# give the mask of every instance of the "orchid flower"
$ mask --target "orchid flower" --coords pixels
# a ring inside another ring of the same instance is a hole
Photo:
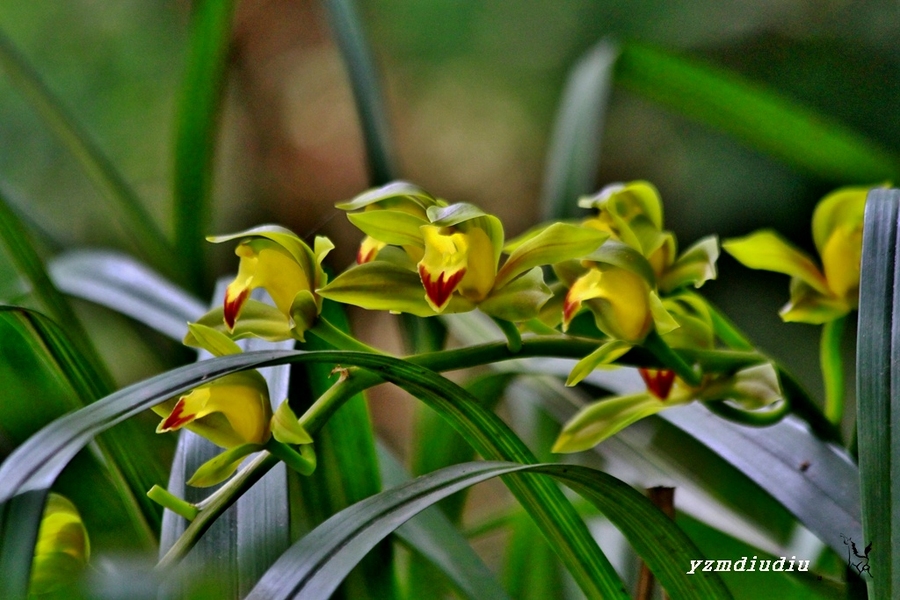
[[[747,267],[791,275],[790,300],[782,309],[780,315],[784,321],[821,324],[836,320],[857,307],[858,301],[864,208],[869,187],[851,187],[838,190],[824,197],[817,205],[812,218],[813,239],[821,260],[821,270],[813,259],[771,230],[758,231],[745,237],[725,241],[722,245],[727,252]]]
[[[365,194],[339,207],[354,209],[370,206],[374,203],[398,202],[398,194],[408,208],[411,201],[421,207],[428,203],[424,219],[388,209],[350,214],[350,220],[368,235],[386,244],[374,259],[351,268],[317,291],[321,296],[370,309],[409,313],[420,316],[469,311],[477,307],[489,315],[508,321],[520,321],[534,318],[551,294],[544,282],[540,266],[588,254],[602,244],[609,234],[565,224],[556,224],[521,245],[502,262],[504,231],[499,219],[470,204],[448,204],[434,199],[410,184],[392,184]]]

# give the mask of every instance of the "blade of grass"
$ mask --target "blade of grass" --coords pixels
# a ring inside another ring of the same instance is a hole
[[[328,351],[313,352],[264,351],[221,357],[179,368],[126,388],[74,413],[53,422],[20,446],[0,467],[0,504],[22,492],[49,487],[69,460],[97,434],[142,410],[194,387],[198,382],[239,370],[292,362],[326,362],[362,367],[377,374],[378,378],[397,383],[441,412],[466,436],[480,454],[485,457],[534,462],[533,456],[498,417],[481,409],[471,396],[451,382],[422,367],[391,357],[354,352]],[[555,486],[541,480],[520,478],[507,482],[512,492],[535,519],[577,582],[589,596],[626,597],[620,581],[598,548],[572,506]],[[229,494],[210,504],[189,526],[184,544],[174,546],[169,555],[180,556],[235,497]],[[265,469],[253,469],[228,481],[229,491],[242,490],[259,479]],[[265,458],[260,463],[267,468],[273,463]],[[160,562],[169,565],[174,558]],[[318,429],[309,427],[310,434]]]
[[[139,197],[87,131],[70,115],[61,102],[50,90],[36,71],[6,35],[0,32],[0,65],[14,84],[38,113],[53,133],[73,156],[116,213],[123,216],[125,238],[131,240],[144,258],[175,278],[184,274],[178,270],[179,265],[173,248],[163,232],[145,209]]]
[[[212,192],[214,173],[213,167],[235,2],[234,0],[202,0],[194,4],[191,33],[178,105],[174,146],[174,203],[175,246],[179,259],[194,287],[201,286],[205,276],[203,268],[203,242],[209,222],[210,212],[209,203]]]
[[[613,68],[618,54],[617,46],[608,40],[602,40],[582,56],[570,72],[557,112],[546,164],[541,202],[543,220],[571,218],[578,215],[577,198],[590,193],[595,189],[606,108],[612,87]]]
[[[869,193],[866,207],[861,268],[858,336],[857,343],[857,395],[858,451],[862,505],[863,537],[852,539],[861,550],[871,544],[869,599],[893,599],[900,590],[900,514],[895,508],[900,495],[900,465],[895,458],[900,450],[900,439],[891,425],[900,413],[898,362],[900,355],[900,322],[896,311],[900,303],[900,291],[897,287],[898,267],[898,215],[900,211],[900,193],[896,190],[874,190]],[[857,558],[848,555],[848,562],[859,562]]]
[[[86,332],[70,306],[56,288],[48,276],[30,238],[21,222],[10,209],[4,197],[0,196],[0,303],[21,306],[40,311],[62,326],[87,360],[91,362],[107,393],[112,389],[112,379],[106,371]]]
[[[792,416],[764,429],[744,427],[716,417],[700,405],[692,404],[662,412],[659,416],[716,453],[773,497],[793,514],[809,529],[839,553],[845,548],[839,534],[856,535],[861,531],[860,510],[860,473],[853,461],[843,449],[812,434],[807,424]],[[617,394],[629,394],[645,387],[633,369],[621,368],[611,371],[594,371],[584,381]],[[445,319],[453,334],[469,344],[483,343],[492,339],[486,319],[480,319],[474,313]],[[570,360],[543,358],[539,360],[527,359],[494,366],[529,374],[544,373],[565,378],[575,363]],[[561,424],[567,422],[578,409],[578,405],[558,402],[547,407]],[[782,378],[785,386],[793,380]],[[740,332],[734,331],[734,336],[740,339]]]
[[[395,157],[391,141],[389,123],[384,105],[374,62],[353,0],[325,0],[324,4],[335,39],[346,64],[362,130],[366,153],[370,186],[384,185],[397,177],[398,171],[395,164]]]
[[[804,172],[829,181],[845,183],[875,183],[900,180],[900,160],[860,134],[797,103],[744,80],[736,75],[690,59],[637,43],[624,44],[615,68],[615,81],[627,89],[668,107],[683,115],[734,136],[748,145]]]
[[[296,544],[286,553],[253,591],[248,598],[322,598],[328,596],[343,576],[370,547],[412,516],[450,494],[493,477],[528,472],[545,474],[561,481],[592,502],[617,525],[645,559],[673,598],[731,598],[718,576],[698,577],[687,575],[684,566],[700,554],[686,536],[639,493],[620,481],[601,472],[580,466],[548,464],[529,465],[495,462],[454,465],[394,488],[359,503],[332,518]]]
[[[97,382],[93,380],[78,350],[67,341],[62,331],[44,316],[22,308],[0,307],[0,379],[3,383],[4,399],[0,406],[0,439],[7,448],[22,443],[47,423],[94,400]],[[110,538],[116,538],[116,547],[122,549],[122,538],[134,550],[144,550],[155,545],[154,527],[159,518],[155,507],[128,485],[135,479],[126,479],[123,470],[132,477],[146,478],[150,459],[137,467],[121,449],[121,432],[111,432],[91,445],[90,452],[76,458],[58,488],[80,506],[86,524],[95,533],[94,546],[101,551],[110,546]],[[0,576],[0,597],[7,597],[5,591],[20,589],[19,576],[24,576],[26,586],[31,563],[30,546],[27,556],[15,556],[36,534],[44,499],[43,491],[31,497],[17,499],[0,518],[0,561],[10,569],[10,582]],[[17,515],[21,510],[33,511],[36,522]],[[129,437],[132,443],[141,435]]]
[[[316,525],[354,503],[381,491],[382,487],[373,427],[365,399],[362,394],[357,394],[335,412],[316,437],[317,469],[311,476],[302,478],[300,484],[304,497],[305,509],[314,513]],[[347,598],[381,600],[396,597],[393,567],[393,550],[390,542],[385,542],[361,562],[358,569],[346,580],[343,590]],[[313,400],[328,390],[339,378],[330,365],[314,364],[305,368],[309,386],[304,396],[311,399],[296,411],[301,415]],[[324,302],[322,316],[344,333],[349,333],[349,322],[342,306],[329,300]],[[299,347],[304,350],[328,350],[334,347],[315,336],[308,336],[306,342]]]
[[[503,588],[463,535],[437,507],[433,506],[405,523],[394,532],[401,542],[412,550],[442,576],[444,581],[452,583],[458,591],[473,600],[488,598],[502,600],[508,597]],[[405,483],[411,479],[397,459],[380,443],[378,449],[379,460],[387,488]],[[418,595],[412,586],[406,596],[412,598],[438,596],[441,588],[434,587],[422,590]],[[460,492],[442,501],[446,502],[461,494]]]

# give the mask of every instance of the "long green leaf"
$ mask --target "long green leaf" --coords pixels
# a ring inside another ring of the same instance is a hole
[[[613,69],[618,53],[616,46],[607,40],[603,40],[587,51],[571,71],[558,108],[545,170],[541,203],[544,220],[570,218],[578,215],[577,199],[594,191],[599,160],[606,106],[611,92]]]
[[[534,462],[533,456],[498,417],[480,408],[474,399],[452,383],[429,370],[398,359],[365,353],[330,351],[310,352],[265,351],[222,357],[179,368],[131,386],[50,424],[15,451],[0,467],[0,504],[25,491],[49,487],[70,459],[98,433],[157,403],[186,391],[201,381],[244,369],[293,362],[324,362],[360,366],[377,374],[379,378],[396,383],[440,411],[464,435],[481,455],[488,458]],[[540,479],[518,478],[507,482],[512,492],[533,516],[577,582],[589,596],[626,597],[620,581],[598,548],[572,506],[555,486]],[[190,526],[201,532],[210,522],[198,517]]]
[[[841,535],[858,536],[861,530],[859,470],[844,450],[811,434],[807,425],[795,417],[789,417],[774,425],[764,428],[745,427],[716,417],[700,405],[692,404],[663,411],[658,417],[674,425],[717,454],[759,486],[791,512],[810,530],[837,552],[846,550]],[[644,385],[634,369],[622,368],[612,371],[594,371],[584,381],[617,394],[627,394],[644,389]],[[445,319],[454,334],[468,344],[483,343],[491,339],[489,325],[475,315],[454,315]],[[565,378],[575,363],[571,360],[544,358],[540,360],[528,359],[500,367],[524,373],[544,373]],[[575,403],[555,402],[547,407],[561,423],[568,421],[580,407]],[[811,468],[800,468],[808,462]]]
[[[158,274],[145,265],[124,254],[107,251],[75,250],[55,257],[49,264],[49,275],[58,289],[67,294],[96,303],[128,316],[180,342],[187,331],[186,323],[197,319],[205,313],[205,306],[194,297]]]
[[[175,244],[180,262],[196,286],[203,282],[203,241],[207,233],[210,214],[209,202],[212,190],[214,172],[213,165],[225,76],[235,0],[202,0],[195,4],[190,40],[179,100],[174,149],[174,200]]]
[[[353,0],[325,0],[324,4],[327,10],[331,27],[346,64],[362,130],[369,173],[369,183],[373,186],[383,185],[397,178],[397,171],[389,130],[389,125],[378,81],[376,68],[364,35],[364,31]]]
[[[625,535],[652,569],[672,598],[731,598],[730,594],[716,575],[698,577],[685,574],[692,558],[696,560],[700,553],[683,533],[644,497],[622,482],[601,472],[580,466],[549,464],[526,465],[498,462],[484,462],[454,465],[399,486],[356,504],[332,518],[293,546],[273,567],[250,594],[251,599],[301,598],[310,600],[327,597],[347,572],[372,546],[409,518],[443,498],[464,488],[494,477],[528,472],[549,475],[571,487],[598,507]]]
[[[900,375],[897,368],[900,357],[900,292],[896,285],[900,263],[898,259],[898,216],[900,212],[900,190],[873,190],[868,197],[864,225],[857,348],[857,398],[858,450],[862,504],[863,537],[852,539],[861,553],[871,543],[869,599],[894,599],[900,591],[900,513],[897,508],[900,497],[900,462],[897,458],[900,436],[893,425],[900,416]],[[857,557],[850,557],[851,562],[861,562]]]
[[[622,86],[691,118],[734,136],[750,146],[805,172],[828,181],[847,183],[875,183],[900,179],[900,160],[865,137],[797,103],[750,83],[731,73],[637,43],[627,43],[623,47],[615,68],[615,81]]]
[[[147,260],[171,276],[180,276],[174,250],[163,232],[147,212],[137,194],[89,134],[67,111],[20,52],[4,34],[0,31],[0,65],[29,102],[41,116],[49,128],[79,163],[84,171],[116,212],[124,217],[126,238],[134,242],[137,249]]]
[[[4,400],[0,405],[0,437],[4,446],[11,447],[22,443],[48,422],[93,401],[97,396],[98,383],[92,376],[79,351],[70,344],[61,330],[45,317],[22,308],[0,307],[0,379],[4,392]],[[138,463],[133,454],[127,454],[121,440],[122,432],[110,432],[91,446],[91,452],[78,457],[60,484],[60,490],[81,506],[85,521],[96,534],[95,545],[101,549],[109,545],[110,537],[117,535],[129,540],[129,546],[145,549],[155,544],[153,530],[159,517],[155,506],[148,502],[143,493],[152,482],[148,478],[147,467],[153,464],[153,459]],[[36,535],[38,522],[14,516],[21,511],[31,511],[39,522],[45,494],[38,489],[38,493],[17,499],[0,518],[0,564],[25,565],[25,572],[15,571],[8,583],[0,576],[0,598],[5,589],[19,589],[21,576],[27,585],[31,554],[26,542]],[[23,548],[29,551],[27,557],[15,556]],[[132,435],[130,439],[132,446],[136,438]],[[93,494],[86,486],[94,486]]]
[[[366,401],[362,394],[356,394],[335,412],[316,437],[317,469],[311,476],[300,479],[300,486],[304,499],[304,511],[311,513],[310,525],[314,526],[354,503],[381,491],[382,487],[373,428]],[[385,600],[395,597],[392,548],[389,543],[385,543],[363,561],[358,570],[345,582],[344,591],[347,598]],[[339,379],[329,364],[306,365],[308,401],[296,413],[301,414],[313,400],[327,391]],[[349,322],[342,306],[330,301],[324,301],[322,316],[342,331],[349,332]],[[308,351],[332,349],[332,347],[315,336],[308,336],[307,341],[299,347]],[[292,391],[302,386],[294,385]]]
[[[15,305],[40,311],[62,326],[98,372],[108,392],[112,385],[111,377],[103,370],[102,364],[86,333],[69,304],[54,286],[22,223],[8,206],[6,199],[0,196],[0,304]]]
[[[395,530],[396,537],[437,570],[461,592],[473,600],[488,598],[501,600],[507,597],[506,592],[465,538],[446,516],[436,507],[430,507]],[[396,458],[383,445],[379,445],[379,461],[384,474],[385,486],[392,487],[405,483],[411,479]],[[429,588],[417,595],[412,589],[407,597],[423,597],[436,592],[437,588]]]

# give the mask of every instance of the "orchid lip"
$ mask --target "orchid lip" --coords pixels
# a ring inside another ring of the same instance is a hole
[[[460,282],[463,278],[466,272],[465,268],[459,270],[448,277],[445,271],[441,271],[436,280],[432,280],[429,273],[423,265],[420,265],[418,269],[420,277],[426,292],[427,297],[438,311],[442,310],[449,301],[453,293]]]
[[[669,397],[675,378],[675,372],[669,369],[659,369],[639,368],[638,370],[648,389],[654,396],[661,400],[665,400]]]
[[[228,289],[226,291],[223,308],[223,313],[224,319],[229,331],[233,331],[238,316],[243,305],[249,296],[250,288],[244,288],[237,296],[231,297]]]
[[[181,398],[176,404],[169,415],[159,426],[158,432],[165,432],[179,429],[181,427],[194,420],[195,415],[185,415],[183,414],[185,406],[184,398]]]

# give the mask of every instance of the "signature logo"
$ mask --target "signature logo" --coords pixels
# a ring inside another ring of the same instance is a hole
[[[865,547],[863,553],[860,554],[856,544],[852,539],[840,534],[844,545],[848,547],[847,554],[847,561],[848,567],[852,567],[856,569],[859,574],[867,573],[870,577],[872,576],[869,563],[869,556],[872,546],[871,542]],[[854,557],[859,560],[856,562],[852,561]]]

